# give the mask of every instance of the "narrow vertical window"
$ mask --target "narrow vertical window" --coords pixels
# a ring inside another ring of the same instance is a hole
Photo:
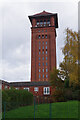
[[[40,68],[39,71],[40,73]]]
[[[39,49],[40,51],[40,47],[39,45]]]
[[[43,23],[42,19],[40,22],[40,25],[44,24]]]
[[[41,42],[39,40],[39,46]]]
[[[43,48],[44,50],[44,45]]]
[[[42,59],[44,60],[44,56]]]
[[[44,50],[42,53],[44,54]]]
[[[39,21],[37,21],[37,27],[39,25]]]
[[[44,38],[44,35],[42,35],[42,38]]]
[[[40,56],[40,52],[39,50],[39,54]]]
[[[44,73],[44,68],[43,71]]]
[[[47,39],[47,35],[45,35],[46,40]]]
[[[46,43],[47,45],[47,40]]]
[[[43,43],[44,45],[44,40]]]
[[[48,72],[48,69],[46,67],[46,72]]]
[[[44,26],[46,26],[46,20],[44,20]]]
[[[47,55],[47,50],[46,53]]]
[[[39,34],[38,38],[40,39],[41,37]]]
[[[47,56],[46,59],[47,61]]]
[[[43,77],[44,79],[44,75],[43,73]]]
[[[39,80],[40,78],[40,73],[39,75]]]
[[[50,24],[50,20],[47,20],[47,24]]]
[[[48,75],[46,73],[46,78],[48,78]]]
[[[40,61],[40,56],[39,59]]]

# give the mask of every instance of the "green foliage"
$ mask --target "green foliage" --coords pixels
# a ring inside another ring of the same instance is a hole
[[[55,87],[60,89],[61,88],[62,89],[64,85],[64,81],[62,81],[60,71],[58,69],[54,68],[52,72],[50,74],[50,81],[51,85],[55,88]]]
[[[71,88],[65,88],[64,91],[64,95],[65,101],[72,100],[73,100],[73,93]]]
[[[64,83],[64,87],[67,88],[69,88],[69,79],[65,79]]]
[[[53,101],[56,102],[60,102],[65,101],[64,96],[64,91],[60,89],[56,89],[53,94]]]
[[[60,64],[60,68],[62,75],[64,79],[68,79],[69,81],[69,86],[71,86],[75,87],[80,84],[80,83],[78,79],[78,33],[67,28],[65,33],[66,35],[65,44],[62,50],[62,51],[64,55],[64,59],[62,63]]]
[[[3,90],[2,93],[2,99],[3,109],[4,107],[5,102],[6,104],[6,110],[10,110],[16,108],[20,106],[31,105],[33,102],[33,95],[29,92],[25,90],[18,90],[13,89],[9,90]]]

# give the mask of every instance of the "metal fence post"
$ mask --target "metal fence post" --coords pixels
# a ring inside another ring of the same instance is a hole
[[[5,116],[6,110],[6,102],[4,102],[4,120],[5,120]]]
[[[50,102],[49,111],[49,116],[50,120],[51,120],[52,114],[52,104]]]
[[[35,96],[34,98],[34,120],[35,120]]]

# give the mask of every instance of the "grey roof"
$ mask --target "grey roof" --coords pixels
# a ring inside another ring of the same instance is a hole
[[[48,81],[44,81],[34,82],[9,82],[2,80],[0,80],[0,83],[7,85],[11,87],[24,87],[37,86],[51,86],[49,82]]]
[[[50,86],[50,83],[47,81],[41,81],[37,82],[12,82],[11,81],[10,86],[19,87],[24,87],[37,86]]]
[[[7,85],[9,85],[9,82],[2,80],[0,80],[0,83]]]

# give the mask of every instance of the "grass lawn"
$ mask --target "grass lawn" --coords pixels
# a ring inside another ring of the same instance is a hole
[[[61,102],[53,103],[51,104],[52,114],[52,118],[78,118],[78,103],[80,102],[76,101],[70,101],[66,102]],[[5,117],[8,118],[34,118],[34,106],[24,106],[26,107],[21,107],[17,109],[6,112]],[[50,104],[38,104],[40,105],[36,105],[35,108],[35,117],[38,118],[49,118],[49,114]]]

